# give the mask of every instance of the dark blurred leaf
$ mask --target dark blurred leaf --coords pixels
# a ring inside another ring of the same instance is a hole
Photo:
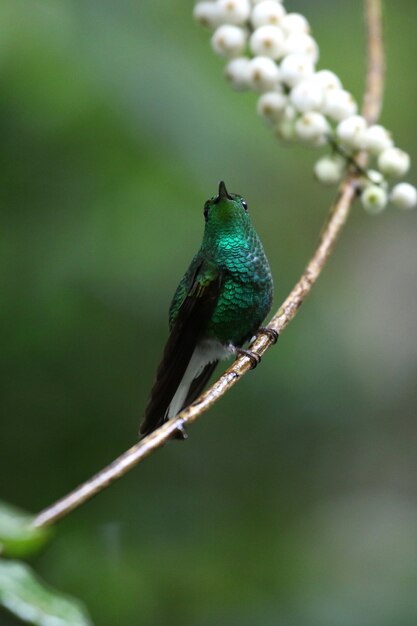
[[[0,560],[0,603],[15,615],[24,621],[39,626],[87,626],[92,624],[85,611],[78,602],[61,594],[56,591],[45,586],[43,582],[39,581],[29,566],[21,562]]]
[[[45,543],[50,535],[50,531],[43,529],[34,528],[31,525],[33,517],[17,508],[4,502],[0,502],[0,549],[1,553],[11,556],[16,556],[23,557],[38,551]]]

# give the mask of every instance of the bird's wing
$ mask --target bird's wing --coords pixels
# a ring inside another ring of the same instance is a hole
[[[204,259],[196,268],[181,305],[171,327],[171,331],[158,369],[150,397],[140,429],[141,435],[146,435],[163,423],[165,414],[180,384],[198,341],[204,332],[215,308],[222,286],[222,273],[220,269]]]

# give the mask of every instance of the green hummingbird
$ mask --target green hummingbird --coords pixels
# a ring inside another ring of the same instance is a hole
[[[273,293],[273,283],[269,264],[258,236],[250,220],[247,203],[240,195],[228,193],[225,184],[222,180],[219,185],[218,194],[207,201],[204,206],[205,229],[202,244],[176,289],[169,311],[169,322],[170,332],[140,428],[140,435],[147,435],[194,401],[201,393],[220,359],[237,354],[246,354],[251,360],[253,368],[259,361],[259,356],[241,347],[258,331],[271,306]],[[274,342],[277,338],[277,332],[263,328]],[[184,431],[178,431],[177,438],[185,438]]]

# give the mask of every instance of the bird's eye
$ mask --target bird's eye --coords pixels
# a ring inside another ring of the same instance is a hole
[[[203,214],[204,212],[204,217],[207,221],[208,216],[209,206],[209,202],[207,201],[204,205],[204,209]]]
[[[246,211],[248,210],[248,206],[246,201],[242,200],[242,202],[241,202],[244,209]]]

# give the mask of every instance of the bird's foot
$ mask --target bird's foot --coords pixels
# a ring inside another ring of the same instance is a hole
[[[240,348],[235,348],[235,352],[240,356],[245,356],[249,358],[251,363],[251,369],[253,369],[260,363],[261,359],[261,357],[257,354],[249,350],[244,349]]]
[[[258,332],[267,335],[267,337],[271,340],[272,344],[276,343],[279,337],[279,333],[275,330],[267,327],[260,327]]]
[[[173,434],[171,438],[174,439],[181,440],[185,441],[184,440],[188,439],[188,435],[183,424],[179,424],[176,430]]]

